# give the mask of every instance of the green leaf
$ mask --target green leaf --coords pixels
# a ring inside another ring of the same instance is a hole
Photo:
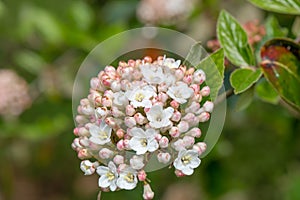
[[[261,63],[262,70],[263,68],[264,75],[266,78],[272,85],[281,97],[289,104],[300,112],[300,80],[288,67],[281,63],[275,61],[265,60]]]
[[[252,103],[254,94],[254,90],[253,87],[251,88],[239,95],[238,99],[236,103],[235,108],[236,111],[240,111],[244,110]]]
[[[263,77],[255,86],[255,93],[258,98],[259,98],[263,101],[273,104],[277,104],[280,98],[278,94],[271,84],[264,78]]]
[[[225,70],[224,63],[224,52],[222,48],[221,48],[202,60],[199,65],[196,66],[197,69],[202,69],[206,74],[206,84],[210,87],[211,93],[210,91],[210,96],[213,102],[215,100],[217,96],[219,91],[223,84],[224,74],[224,68]]]
[[[72,19],[78,28],[82,30],[87,30],[91,25],[94,17],[93,15],[93,11],[87,3],[83,1],[75,1],[70,7],[70,15]]]
[[[262,61],[266,60],[267,61],[276,61],[284,65],[296,76],[300,77],[300,45],[289,39],[283,38],[275,38],[277,39],[273,39],[266,42],[261,49],[261,55]]]
[[[202,46],[200,42],[199,42],[194,45],[193,45],[188,54],[186,58],[183,63],[183,65],[188,66],[193,67],[197,64],[201,62],[202,59],[203,61],[204,55],[204,51],[203,53],[204,48]]]
[[[296,37],[299,36],[300,36],[300,17],[297,17],[294,22],[292,27],[292,31],[293,33]]]
[[[222,47],[224,48],[225,55],[228,59],[231,62],[237,66],[243,67],[248,66],[255,66],[255,60],[254,55],[250,46],[248,42],[247,34],[241,26],[230,14],[225,11],[222,11],[219,16],[217,24],[217,35]]]
[[[24,51],[17,52],[14,57],[16,63],[21,67],[33,74],[38,74],[41,70],[41,69],[47,65],[46,61],[38,54],[32,51],[28,50],[22,50]]]
[[[298,0],[249,0],[251,3],[263,9],[280,13],[289,14],[293,14],[300,15],[300,1]]]
[[[285,28],[281,28],[278,21],[275,16],[272,15],[268,17],[265,23],[266,32],[266,36],[269,38],[279,37],[283,37],[287,35],[288,31],[289,30]]]
[[[234,89],[234,93],[237,94],[241,93],[245,91],[251,87],[252,85],[258,81],[262,74],[261,70],[259,69],[255,69],[257,70],[246,68],[242,68],[244,69],[238,69],[233,72],[230,77],[230,82],[232,86]]]

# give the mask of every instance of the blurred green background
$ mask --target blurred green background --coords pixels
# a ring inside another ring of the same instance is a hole
[[[74,125],[72,115],[72,87],[78,68],[88,54],[98,43],[115,34],[129,29],[144,26],[145,21],[137,17],[136,13],[140,1],[84,0],[45,1],[41,0],[0,0],[0,92],[0,200],[65,200],[69,199],[80,200],[96,199],[98,191],[97,184],[97,175],[85,177],[79,167],[80,161],[70,146],[74,138],[73,131]],[[179,179],[167,168],[149,174],[156,199],[171,200],[189,200],[212,199],[221,200],[274,199],[295,200],[300,199],[300,121],[294,117],[285,109],[277,105],[268,104],[255,99],[247,109],[239,112],[235,110],[237,97],[229,97],[228,102],[228,110],[224,130],[218,143],[210,154],[202,160],[202,164],[192,176]],[[255,19],[263,21],[269,14],[242,0],[202,0],[193,2],[189,17],[185,19],[181,17],[165,22],[157,20],[151,23],[178,30],[204,43],[208,40],[214,38],[216,20],[221,9],[227,9],[242,23]],[[102,199],[141,199],[143,187],[139,185],[134,191],[122,191],[111,193],[103,193]],[[281,25],[290,29],[294,20],[292,16],[275,14]],[[2,69],[8,69],[16,75],[6,79],[10,74]],[[22,84],[21,89],[13,84]],[[29,99],[24,99],[27,94]]]

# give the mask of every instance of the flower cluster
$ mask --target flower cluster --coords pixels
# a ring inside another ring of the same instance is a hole
[[[165,24],[169,25],[171,24],[175,24],[179,21],[185,20],[191,13],[193,9],[195,4],[195,0],[166,0],[162,1],[158,0],[142,0],[139,5],[137,9],[137,16],[140,21],[146,24]]]
[[[0,113],[3,117],[16,116],[20,115],[24,110],[31,106],[32,100],[29,94],[29,88],[27,82],[21,77],[16,74],[13,70],[7,69],[1,69],[0,72]]]
[[[199,166],[201,161],[199,157],[206,149],[205,142],[195,142],[201,135],[201,131],[198,127],[199,123],[208,121],[213,108],[213,103],[209,101],[210,88],[205,85],[206,74],[200,69],[188,68],[182,64],[180,60],[160,56],[154,61],[149,57],[139,60],[120,61],[117,68],[108,66],[90,81],[90,93],[87,98],[81,99],[76,118],[77,126],[74,130],[76,137],[72,144],[73,149],[77,151],[79,158],[83,160],[81,164],[81,169],[87,176],[96,172],[100,176],[98,186],[104,191],[113,191],[121,189],[130,190],[136,187],[139,181],[144,183],[144,199],[152,199],[154,194],[150,187],[145,167],[154,159],[163,166],[173,165],[175,169],[175,174],[179,177],[193,174],[195,168]]]

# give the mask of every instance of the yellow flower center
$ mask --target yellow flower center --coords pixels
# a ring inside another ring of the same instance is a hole
[[[128,173],[124,178],[127,182],[131,183],[134,182],[134,175],[132,173]]]
[[[145,139],[141,139],[140,141],[142,146],[145,147],[147,146],[147,140]]]
[[[107,172],[106,176],[110,182],[112,180],[116,177],[115,176],[112,172]]]
[[[191,156],[189,155],[185,155],[187,156],[183,156],[181,159],[181,161],[185,164],[186,164],[190,163],[191,159]]]
[[[135,96],[135,100],[139,102],[141,102],[145,97],[146,96],[141,93],[137,93]]]
[[[103,131],[100,131],[99,134],[99,138],[103,140],[108,138],[107,133]]]

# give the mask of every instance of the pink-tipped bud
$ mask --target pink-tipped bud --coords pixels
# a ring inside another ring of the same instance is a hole
[[[82,159],[86,159],[90,157],[91,156],[88,151],[87,149],[80,149],[78,152],[78,158],[84,160]]]
[[[177,80],[179,80],[183,79],[185,72],[185,68],[181,66],[179,68],[175,70],[175,76]]]
[[[78,151],[83,148],[80,144],[79,139],[80,138],[75,138],[73,141],[72,145],[71,145],[74,150]]]
[[[116,129],[118,125],[117,124],[114,118],[112,117],[108,117],[105,119],[105,123],[109,126],[115,129],[115,127]]]
[[[195,141],[194,137],[190,136],[184,136],[183,138],[184,146],[187,148],[192,146],[195,142]]]
[[[127,166],[127,165],[123,163],[119,165],[117,169],[118,174],[119,173],[123,171]]]
[[[156,135],[155,133],[155,138],[158,142],[162,137],[162,135],[158,133]]]
[[[107,107],[111,107],[112,105],[112,99],[106,96],[103,96],[101,102],[103,106]]]
[[[164,136],[159,140],[159,144],[160,148],[167,148],[169,144],[169,139],[165,136]]]
[[[191,113],[188,113],[181,119],[189,123],[190,124],[192,124],[194,122],[196,117],[195,114]]]
[[[178,131],[181,133],[183,133],[187,131],[188,131],[189,127],[189,126],[188,122],[184,121],[180,121],[180,123],[176,126],[178,127]]]
[[[172,108],[177,109],[179,106],[180,105],[177,101],[173,100],[170,102],[171,107],[174,107]]]
[[[203,70],[199,69],[195,71],[193,75],[193,83],[197,84],[201,84],[206,80],[206,76]]]
[[[181,118],[181,113],[180,112],[176,110],[175,112],[174,110],[173,116],[172,114],[171,120],[175,122],[179,122],[179,121]]]
[[[163,102],[161,103],[165,103],[168,99],[169,98],[167,94],[163,92],[160,92],[158,95],[158,101]]]
[[[193,76],[189,74],[190,75],[185,75],[183,78],[183,82],[188,83],[186,84],[191,84],[192,82]]]
[[[120,155],[116,155],[113,159],[113,162],[117,165],[123,164],[124,162],[124,157]]]
[[[200,155],[204,152],[205,152],[207,147],[206,143],[202,142],[200,142],[196,143],[194,146],[193,144],[193,149],[198,152],[199,156]]]
[[[179,137],[180,133],[178,129],[178,127],[172,127],[169,131],[169,135],[174,138],[175,138]]]
[[[125,149],[129,149],[130,148],[129,143],[130,140],[128,139],[124,139],[124,145]]]
[[[199,128],[195,127],[196,128],[193,128],[189,131],[185,134],[187,135],[198,138],[201,137],[201,130]]]
[[[185,110],[186,113],[195,113],[198,109],[199,111],[200,105],[200,104],[194,101],[193,101],[190,106],[188,106]]]
[[[95,77],[91,79],[90,84],[91,89],[98,90],[99,87],[101,83],[100,82],[99,78]]]
[[[117,108],[118,107],[113,106],[111,109],[111,113],[113,117],[118,118],[126,115],[124,114],[126,113],[124,113]]]
[[[133,116],[134,115],[136,111],[134,107],[131,105],[127,105],[126,108],[126,115],[131,116]]]
[[[179,170],[175,170],[175,175],[178,177],[182,177],[186,176],[183,172]]]
[[[110,150],[106,148],[102,148],[99,152],[99,157],[102,159],[107,159],[112,157],[113,155],[113,151]]]
[[[73,129],[73,132],[75,136],[78,136],[79,130],[79,128],[77,127]]]
[[[118,141],[117,144],[117,149],[121,151],[125,149],[124,140],[122,139]]]
[[[120,138],[120,139],[124,137],[125,131],[123,129],[119,129],[116,131],[116,136],[117,134],[118,138]]]
[[[213,110],[214,106],[213,102],[209,101],[206,101],[203,106],[204,110],[205,111],[211,113]]]
[[[210,88],[207,86],[206,86],[202,88],[200,92],[202,96],[208,96],[210,93]]]
[[[100,107],[96,109],[96,114],[98,118],[105,118],[108,114],[109,112],[107,108],[105,107]]]
[[[152,58],[149,56],[145,56],[143,59],[144,62],[147,63],[151,63],[152,62]]]
[[[138,178],[140,182],[141,180],[141,182],[146,180],[147,175],[145,171],[143,170],[142,170],[138,172]]]
[[[205,122],[209,120],[210,116],[211,115],[207,112],[203,112],[198,116],[199,122]]]
[[[189,85],[191,86],[189,87],[193,89],[195,94],[197,94],[200,90],[200,86],[197,84],[191,84],[193,85]]]
[[[162,153],[158,153],[157,158],[160,163],[167,164],[170,162],[171,156],[169,153],[165,153],[161,152]]]
[[[78,128],[78,136],[90,136],[90,133],[87,128],[83,127],[79,127],[81,128]]]
[[[154,197],[154,193],[151,188],[149,184],[145,184],[144,186],[144,190],[143,195],[144,200],[152,200]]]
[[[79,124],[84,124],[88,122],[90,120],[85,116],[81,115],[77,115],[75,118],[76,122]]]
[[[83,147],[88,147],[90,144],[90,140],[86,137],[80,137],[79,140],[79,144]]]
[[[131,128],[135,126],[136,125],[136,121],[134,117],[125,117],[124,122],[127,127]]]
[[[147,122],[147,118],[140,113],[136,113],[134,116],[134,118],[137,124],[142,125]]]
[[[185,145],[183,139],[178,139],[177,141],[172,144],[172,147],[177,151],[179,151],[185,149]]]

